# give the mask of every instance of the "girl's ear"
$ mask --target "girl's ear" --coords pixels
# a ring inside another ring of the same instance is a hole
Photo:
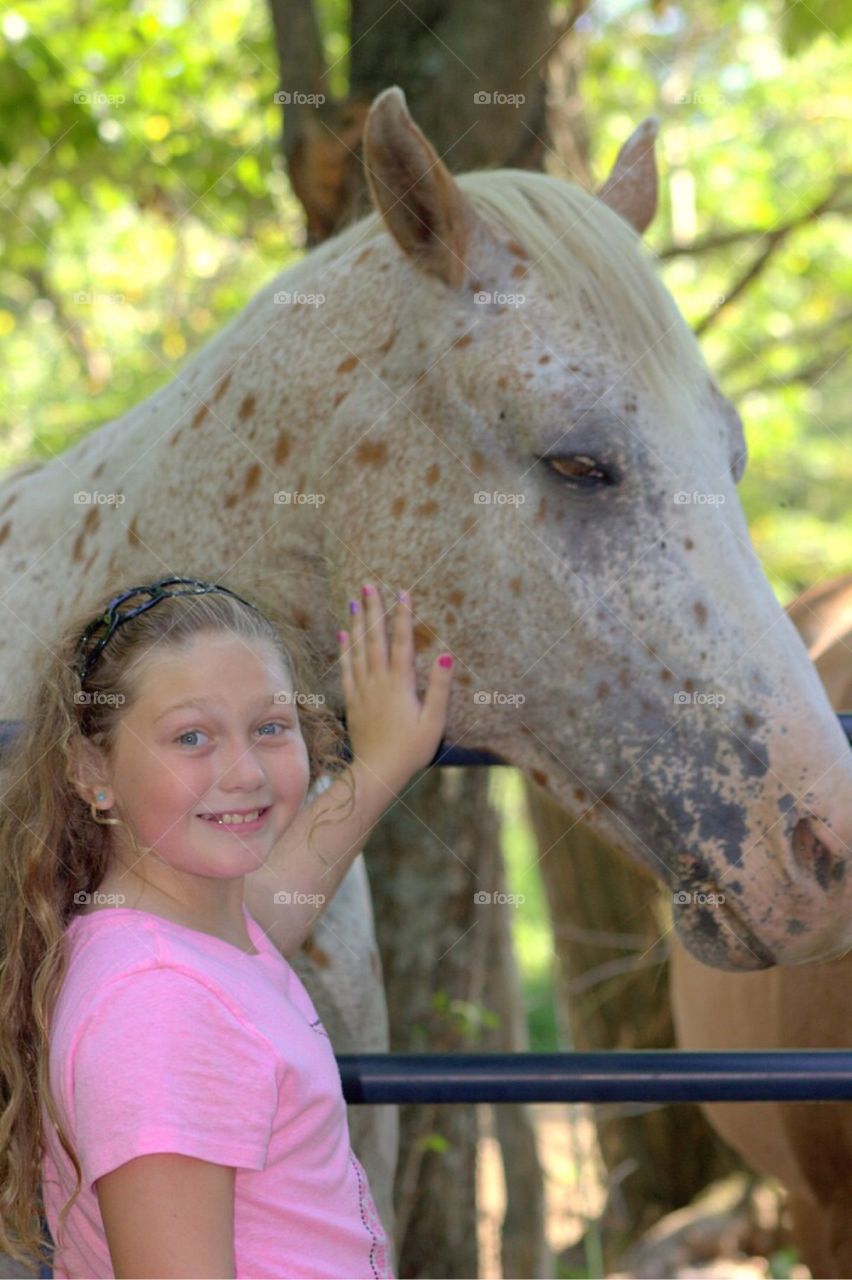
[[[88,740],[80,736],[72,746],[71,751],[72,760],[67,775],[70,784],[85,803],[90,804],[95,793],[106,788],[108,780],[105,760],[102,753]]]

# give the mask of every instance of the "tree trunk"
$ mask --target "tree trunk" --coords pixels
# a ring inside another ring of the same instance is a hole
[[[376,903],[376,922],[389,1005],[392,1052],[449,1052],[473,1049],[481,1044],[482,1002],[485,986],[487,932],[474,897],[482,882],[476,871],[480,845],[497,840],[496,816],[488,806],[486,770],[438,769],[422,773],[401,804],[395,806],[373,832],[364,850]],[[475,1180],[476,1116],[474,1108],[454,1105],[402,1106],[400,1120],[400,1158],[396,1184],[398,1272],[401,1277],[433,1276],[462,1277],[477,1275]]]
[[[550,23],[550,0],[411,0],[407,4],[388,5],[387,0],[351,0],[349,89],[345,99],[331,93],[319,29],[311,0],[269,0],[281,73],[284,119],[283,150],[292,187],[306,210],[308,245],[316,244],[368,210],[359,145],[364,118],[374,96],[393,83],[403,88],[413,115],[452,172],[487,167],[541,168],[550,140],[546,110],[548,59],[585,5],[579,2],[558,29]]]
[[[551,914],[558,968],[557,994],[560,1014],[578,1051],[674,1048],[674,1035],[668,991],[667,922],[660,886],[649,874],[628,862],[583,824],[575,824],[541,787],[525,781],[527,801],[541,856],[540,867]],[[659,1217],[686,1204],[711,1181],[743,1166],[735,1155],[714,1133],[696,1105],[618,1105],[595,1107],[600,1149],[611,1182],[605,1222],[608,1261]]]

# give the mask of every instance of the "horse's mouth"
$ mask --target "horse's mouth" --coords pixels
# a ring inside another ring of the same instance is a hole
[[[682,942],[692,955],[701,962],[715,968],[736,971],[760,970],[774,966],[777,962],[773,954],[756,936],[749,926],[745,924],[723,894],[699,891],[691,892],[681,891],[673,895],[673,911],[675,928]]]

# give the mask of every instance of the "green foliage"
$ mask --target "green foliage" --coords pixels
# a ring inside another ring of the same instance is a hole
[[[724,306],[701,340],[707,359],[744,418],[750,459],[740,492],[757,554],[783,603],[810,584],[852,567],[852,524],[849,513],[852,455],[847,408],[852,381],[846,356],[852,336],[850,229],[852,185],[848,180],[848,86],[852,69],[849,43],[836,38],[849,26],[849,5],[771,5],[724,0],[712,6],[651,6],[629,1],[600,7],[581,23],[585,71],[580,86],[595,145],[593,165],[598,180],[604,178],[619,146],[644,115],[659,116],[660,209],[645,239],[655,252],[747,229],[771,231],[792,222],[802,223],[780,241],[761,272]],[[702,253],[665,258],[662,274],[687,319],[697,326],[749,271],[767,245],[757,234]],[[836,192],[834,211],[808,221],[808,214],[833,191],[845,170],[848,183]]]
[[[161,385],[270,278],[303,251],[302,215],[286,180],[280,149],[279,75],[267,7],[247,0],[85,0],[72,7],[60,0],[15,0],[0,23],[0,158],[6,177],[0,209],[0,332],[6,389],[0,468],[31,455],[51,456],[140,401]],[[577,24],[584,68],[580,88],[594,144],[593,167],[602,178],[620,144],[644,114],[660,115],[661,209],[647,239],[655,250],[747,228],[771,229],[806,216],[834,187],[848,140],[845,87],[850,78],[847,0],[810,0],[792,5],[722,0],[711,6],[601,0]],[[758,553],[782,599],[849,566],[852,554],[848,507],[852,462],[846,410],[851,378],[843,359],[852,327],[847,188],[836,195],[837,210],[790,231],[752,282],[723,308],[703,339],[708,358],[745,417],[751,459],[741,491]],[[755,236],[711,251],[666,259],[664,275],[688,319],[698,323],[748,270],[766,243]],[[344,0],[315,0],[335,94],[346,91],[348,6]]]

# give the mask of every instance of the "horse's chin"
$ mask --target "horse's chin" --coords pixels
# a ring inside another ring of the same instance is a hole
[[[681,902],[675,900],[673,907],[674,923],[677,934],[688,951],[700,962],[716,969],[745,972],[769,968],[778,963],[773,955],[726,903],[711,905],[693,901]]]

